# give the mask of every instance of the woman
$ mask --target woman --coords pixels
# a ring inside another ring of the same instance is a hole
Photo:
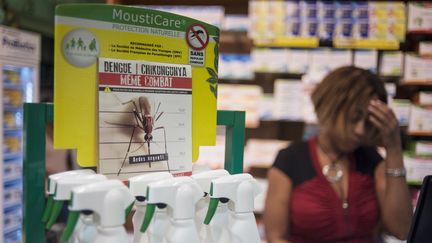
[[[280,152],[268,174],[269,186],[264,215],[266,234],[269,243],[290,242],[377,242],[379,233],[383,228],[385,232],[400,239],[406,239],[409,230],[412,214],[412,208],[409,190],[406,183],[398,121],[393,112],[386,104],[386,92],[383,84],[374,73],[355,67],[342,67],[328,74],[311,95],[320,126],[317,136],[305,142],[294,143]],[[386,155],[384,159],[375,151],[378,144],[386,149]]]

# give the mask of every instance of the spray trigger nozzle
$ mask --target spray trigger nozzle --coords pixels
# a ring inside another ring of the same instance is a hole
[[[80,213],[78,212],[80,211],[70,211],[68,217],[67,221],[66,226],[63,233],[61,237],[61,241],[63,242],[67,242],[71,236],[74,230],[79,218]]]
[[[133,201],[125,210],[125,221],[127,219],[132,210],[134,203]]]
[[[57,219],[60,214],[63,207],[64,201],[59,201],[53,200],[53,204],[50,216],[48,221],[46,225],[46,229],[50,230],[52,226],[56,223]]]
[[[204,224],[208,225],[211,221],[213,217],[216,212],[217,206],[218,208],[219,198],[210,198],[209,206],[208,209],[204,222]]]
[[[155,212],[156,204],[147,204],[147,206],[144,218],[142,225],[140,229],[141,233],[144,233],[147,229],[150,224],[151,221]]]
[[[52,208],[54,202],[53,195],[49,195],[47,201],[46,207],[45,207],[41,221],[44,223],[47,223],[49,219],[51,214]]]

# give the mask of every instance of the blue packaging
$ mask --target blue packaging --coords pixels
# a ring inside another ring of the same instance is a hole
[[[301,13],[301,17],[308,18],[316,18],[317,16],[317,6],[316,1],[301,1],[300,4]]]
[[[9,181],[4,183],[3,200],[3,206],[4,208],[17,206],[21,205],[22,197],[22,183],[21,179],[17,179],[19,180]]]
[[[302,36],[309,37],[314,37],[318,36],[318,20],[315,18],[309,18],[304,21],[303,28],[304,28],[303,31]]]
[[[366,39],[369,38],[370,28],[369,21],[367,20],[358,20],[355,25],[356,25],[356,33],[353,34],[358,38],[362,39]]]
[[[286,35],[292,37],[297,37],[301,36],[302,26],[302,22],[300,19],[300,18],[293,17],[289,17],[287,18],[286,19]]]
[[[319,33],[319,38],[325,40],[329,40],[333,38],[335,34],[336,21],[333,19],[321,19],[323,20],[319,21],[319,30],[318,35]]]
[[[336,29],[335,33],[335,37],[340,38],[352,38],[353,36],[353,23],[352,19],[340,19],[336,22],[336,26],[335,29]]]
[[[295,17],[299,18],[301,15],[301,13],[299,1],[288,1],[286,2],[285,3],[285,13],[287,17]]]
[[[357,19],[368,19],[369,17],[369,6],[368,2],[355,2],[354,4],[353,2],[354,8],[354,10],[353,17]]]
[[[348,19],[352,19],[353,17],[354,6],[353,5],[351,1],[337,1],[336,4],[336,18]]]
[[[22,243],[22,232],[21,228],[19,228],[12,231],[11,231],[4,235],[4,239],[5,243]]]
[[[4,209],[3,228],[3,233],[7,234],[13,231],[19,230],[21,228],[22,216],[22,207],[20,206],[14,206],[16,207],[12,207]]]
[[[320,19],[334,19],[336,16],[336,6],[333,1],[318,1],[317,5],[318,13],[317,17]]]

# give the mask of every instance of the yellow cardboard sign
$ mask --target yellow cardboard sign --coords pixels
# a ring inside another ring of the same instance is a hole
[[[91,4],[67,4],[56,7],[55,32],[55,74],[54,97],[54,147],[60,149],[77,149],[77,160],[82,167],[96,166],[97,162],[97,57],[133,60],[143,60],[157,62],[192,65],[192,88],[193,92],[192,101],[192,160],[196,161],[198,157],[199,146],[210,146],[215,144],[216,128],[216,112],[217,72],[219,28],[187,17],[150,9],[113,5]]]

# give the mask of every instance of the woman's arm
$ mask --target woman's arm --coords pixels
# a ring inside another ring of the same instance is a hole
[[[386,150],[386,157],[384,163],[379,164],[375,171],[376,188],[380,205],[382,221],[386,230],[392,235],[400,239],[406,239],[408,234],[411,223],[413,208],[412,210],[411,198],[405,176],[395,176],[387,175],[386,171],[389,169],[400,169],[404,168],[400,134],[398,122],[392,110],[386,105],[379,101],[372,101],[369,107],[371,113],[370,120],[381,132],[382,142]]]
[[[292,187],[292,182],[283,172],[276,168],[270,168],[268,175],[268,180],[269,184],[266,199],[264,213],[264,222],[267,241],[270,243],[287,243],[289,242],[286,238],[288,234],[289,224],[289,214],[290,202]]]

